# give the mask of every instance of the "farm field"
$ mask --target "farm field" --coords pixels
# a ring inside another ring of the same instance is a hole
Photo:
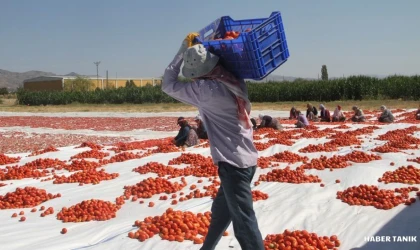
[[[216,167],[212,163],[207,141],[202,141],[199,146],[183,149],[172,146],[169,140],[177,134],[176,118],[182,115],[192,122],[197,111],[152,113],[90,112],[54,113],[41,109],[40,113],[20,112],[0,112],[0,249],[151,249],[155,250],[178,249],[198,250],[206,233],[212,199],[219,186]],[[254,206],[266,249],[282,249],[282,244],[295,246],[307,244],[321,249],[323,245],[328,249],[420,249],[420,150],[420,123],[414,119],[415,110],[392,109],[397,121],[392,124],[376,123],[377,109],[364,112],[369,119],[366,123],[313,123],[306,129],[296,129],[288,117],[288,111],[257,110],[254,106],[253,116],[263,113],[278,118],[285,128],[283,132],[264,129],[254,132],[254,142],[259,152],[258,167],[252,183]],[[231,225],[215,249],[241,249],[236,239]],[[368,242],[376,236],[399,236],[417,237],[415,242]]]
[[[95,112],[116,112],[121,114],[122,109],[126,113],[130,113],[132,114],[137,112],[146,113],[160,113],[185,111],[198,112],[195,107],[181,103],[157,103],[131,104],[85,104],[75,103],[67,105],[46,105],[34,106],[16,105],[16,98],[7,99],[3,97],[3,103],[0,102],[0,112],[14,112],[23,113],[27,112],[36,113],[59,113],[64,112],[68,113],[73,112],[80,112],[84,113]],[[332,112],[337,105],[342,106],[343,110],[351,110],[351,107],[356,104],[362,109],[375,110],[379,110],[379,107],[384,104],[392,109],[405,108],[416,108],[420,105],[418,101],[390,99],[383,100],[366,100],[356,101],[352,100],[325,102],[324,103]],[[293,102],[253,102],[252,104],[253,110],[270,110],[289,111],[292,106],[294,106],[299,109],[304,110],[308,102],[298,101]],[[318,106],[316,101],[312,101],[312,103]]]

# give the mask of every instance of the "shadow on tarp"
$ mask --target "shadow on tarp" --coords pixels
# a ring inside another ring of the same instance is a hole
[[[350,250],[420,250],[420,204],[416,204],[420,201],[417,199],[415,204],[406,207],[397,215],[375,234],[370,236],[390,236],[391,242],[366,242],[363,246],[355,248],[351,248]],[[416,236],[416,242],[393,242],[393,236]]]

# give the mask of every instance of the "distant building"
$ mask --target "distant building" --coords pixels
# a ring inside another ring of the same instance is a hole
[[[61,91],[71,89],[71,84],[72,80],[76,78],[76,76],[43,76],[29,79],[28,79],[23,82],[23,88],[26,90],[35,91],[50,90],[57,91]],[[90,90],[95,90],[96,88],[103,89],[117,88],[121,87],[125,87],[127,81],[133,81],[136,86],[141,87],[145,86],[149,84],[153,86],[162,84],[162,78],[108,78],[108,83],[106,78],[87,77],[82,76],[83,78],[88,79],[92,82],[93,88]]]

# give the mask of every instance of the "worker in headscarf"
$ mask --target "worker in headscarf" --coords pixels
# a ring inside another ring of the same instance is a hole
[[[282,130],[283,128],[281,124],[280,124],[278,120],[268,115],[259,114],[260,124],[258,127],[259,128],[272,128],[276,130]]]
[[[325,108],[324,104],[320,104],[319,108],[320,110],[320,116],[321,122],[331,122],[331,120],[330,111],[326,108]]]
[[[198,144],[198,137],[194,129],[192,129],[187,120],[186,121],[184,117],[179,117],[177,121],[177,123],[180,127],[179,131],[177,135],[174,139],[174,144],[179,147],[180,146],[185,146],[189,147],[194,146]]]
[[[394,122],[394,117],[392,113],[389,109],[385,108],[387,107],[383,105],[380,108],[380,109],[382,112],[380,116],[378,117],[378,121],[381,122],[386,123],[390,123]]]
[[[193,126],[193,128],[196,132],[198,136],[199,139],[208,139],[207,131],[200,115],[197,115],[194,119],[197,125],[195,126]]]
[[[306,118],[310,121],[317,121],[319,120],[317,116],[318,112],[315,106],[314,106],[310,103],[307,104]]]
[[[298,116],[296,108],[293,106],[290,111],[289,119],[291,120],[293,119],[297,119]]]
[[[332,119],[333,122],[343,122],[347,119],[346,118],[343,113],[342,111],[342,107],[339,105],[337,105],[336,109],[334,111]]]
[[[354,114],[351,119],[354,122],[365,122],[365,117],[363,111],[359,108],[357,106],[353,106],[352,109],[354,112]]]
[[[308,119],[306,117],[303,113],[300,112],[302,111],[297,110],[298,117],[297,118],[297,123],[295,124],[296,128],[304,128],[309,125]]]

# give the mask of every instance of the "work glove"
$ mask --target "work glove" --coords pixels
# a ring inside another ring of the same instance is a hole
[[[194,32],[190,32],[183,41],[181,46],[177,54],[182,54],[190,47],[194,45],[194,39],[197,37],[199,37],[199,33]]]

